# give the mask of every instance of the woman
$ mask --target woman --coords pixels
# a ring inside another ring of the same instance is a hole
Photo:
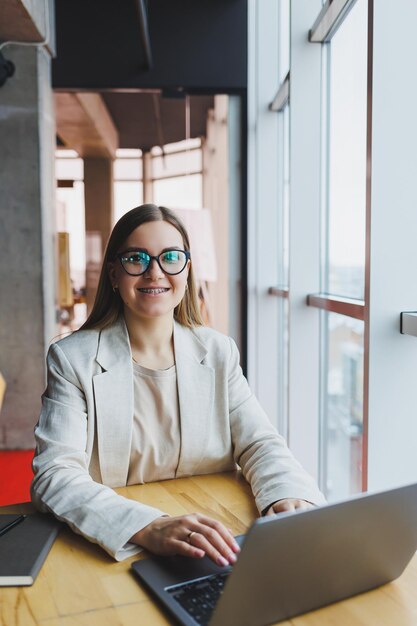
[[[81,329],[51,346],[48,355],[48,381],[39,422],[35,430],[37,449],[33,464],[32,500],[39,509],[49,511],[88,539],[100,545],[117,560],[131,556],[144,547],[157,554],[181,554],[199,558],[206,554],[220,565],[234,564],[239,549],[230,532],[219,522],[200,514],[170,517],[161,510],[118,496],[111,488],[177,477],[231,470],[238,464],[252,488],[259,511],[269,514],[322,503],[323,497],[314,482],[295,460],[252,394],[240,369],[238,350],[231,339],[201,324],[194,284],[189,242],[185,229],[174,213],[163,207],[144,205],[128,212],[117,223],[108,242],[93,310]]]

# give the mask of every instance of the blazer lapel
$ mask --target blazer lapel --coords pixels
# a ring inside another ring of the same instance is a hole
[[[93,377],[93,382],[97,420],[98,451],[101,475],[103,483],[109,486],[114,487],[126,485],[128,475],[132,433],[133,417],[133,374],[131,354],[127,331],[123,318],[120,318],[117,323],[101,331],[96,359],[104,371]]]
[[[214,397],[214,369],[201,363],[208,351],[191,330],[174,322],[174,343],[179,401],[181,432],[181,448],[179,462],[176,475],[178,477],[192,474],[195,467],[201,463],[205,453],[210,417],[213,411]]]

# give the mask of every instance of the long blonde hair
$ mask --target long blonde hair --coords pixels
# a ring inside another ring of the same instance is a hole
[[[150,204],[144,204],[131,210],[121,217],[114,227],[109,239],[104,256],[96,295],[93,307],[85,323],[81,326],[80,330],[87,329],[102,329],[114,323],[123,311],[123,303],[118,292],[114,293],[108,272],[108,264],[115,261],[117,253],[124,242],[133,230],[146,222],[159,221],[166,221],[176,228],[182,236],[185,251],[190,251],[189,238],[186,229],[174,212],[167,208]],[[187,280],[187,288],[181,301],[174,310],[174,320],[187,327],[203,325],[199,307],[192,267],[191,262]]]

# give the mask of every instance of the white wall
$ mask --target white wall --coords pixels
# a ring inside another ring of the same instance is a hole
[[[417,190],[416,183],[417,161],[417,84],[415,78],[415,67],[417,55],[417,40],[415,36],[415,25],[417,21],[417,5],[414,0],[405,0],[399,4],[393,0],[374,2],[373,89],[372,114],[371,220],[370,261],[369,414],[368,453],[368,489],[378,489],[417,480],[417,338],[399,334],[400,311],[417,310]]]

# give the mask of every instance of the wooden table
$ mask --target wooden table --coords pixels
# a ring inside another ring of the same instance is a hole
[[[114,561],[102,550],[64,527],[32,587],[0,588],[0,625],[6,626],[166,626],[170,622],[136,580],[130,570],[130,562],[142,556],[137,556],[120,563]],[[202,476],[118,489],[120,494],[158,507],[173,515],[198,511],[219,519],[237,534],[243,533],[257,514],[249,488],[240,474],[234,473]],[[286,626],[417,626],[417,557],[415,556],[405,572],[398,580],[379,589],[281,623]],[[2,512],[31,512],[31,504],[2,507]]]

